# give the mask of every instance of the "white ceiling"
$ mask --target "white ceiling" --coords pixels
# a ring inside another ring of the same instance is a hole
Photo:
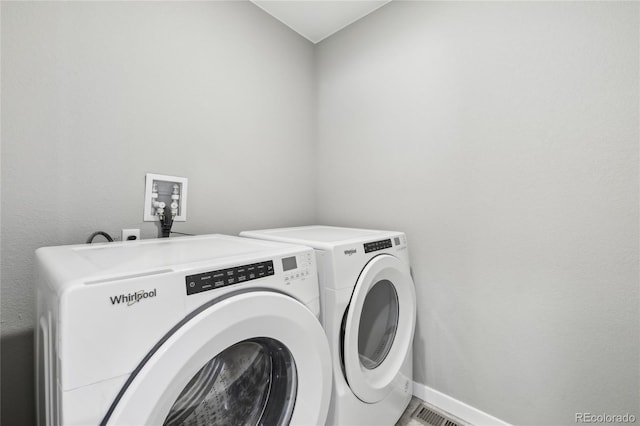
[[[256,5],[314,43],[317,43],[322,40],[379,8],[392,0],[380,0],[376,1],[362,0],[250,0]]]

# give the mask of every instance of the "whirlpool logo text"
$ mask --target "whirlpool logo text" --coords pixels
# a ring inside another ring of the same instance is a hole
[[[113,305],[125,303],[128,306],[134,305],[144,299],[156,297],[157,293],[155,288],[149,291],[141,290],[134,293],[123,294],[115,296],[110,296],[110,300]]]
[[[356,253],[358,251],[355,249],[347,249],[349,250],[344,250],[344,254],[350,256]]]

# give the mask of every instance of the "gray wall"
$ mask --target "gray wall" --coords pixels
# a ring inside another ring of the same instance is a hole
[[[318,211],[320,222],[363,227],[400,229],[408,233],[418,296],[418,321],[415,344],[415,380],[514,424],[574,424],[576,412],[640,415],[638,275],[639,3],[555,2],[440,3],[436,2],[393,2],[318,45],[319,180]]]
[[[408,232],[419,299],[419,315],[416,342],[416,380],[507,421],[519,424],[574,424],[574,412],[639,413],[638,272],[639,4],[627,3],[450,3],[395,1],[315,47],[249,3],[1,3],[2,19],[2,224],[1,228],[2,420],[5,425],[32,423],[33,250],[40,246],[82,242],[93,230],[102,229],[116,235],[122,227],[141,227],[144,238],[156,236],[155,225],[141,223],[145,171],[189,177],[189,220],[175,225],[177,231],[235,233],[244,228],[293,225],[320,221],[330,224],[400,229]]]
[[[142,223],[144,180],[146,171],[189,177],[188,222],[174,224],[175,231],[199,233],[237,233],[242,229],[314,222],[313,160],[315,135],[314,46],[248,2],[99,3],[91,2],[53,3],[40,2],[18,3],[2,2],[2,289],[2,424],[23,426],[33,422],[32,329],[34,321],[33,251],[39,246],[81,243],[98,228],[118,236],[121,228],[140,227],[144,238],[158,235],[154,224]]]

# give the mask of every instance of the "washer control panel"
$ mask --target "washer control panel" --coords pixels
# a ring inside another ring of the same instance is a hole
[[[387,239],[383,240],[367,243],[364,244],[364,252],[367,253],[371,252],[385,249],[393,247],[392,246],[392,244],[391,239]]]
[[[300,255],[288,257],[282,259],[282,265],[283,267],[285,284],[289,284],[295,280],[306,278],[311,273],[312,259],[313,253],[309,252]]]
[[[186,276],[186,287],[187,295],[190,295],[230,285],[237,284],[268,276],[274,275],[274,264],[272,260],[261,262],[218,270],[209,272]]]

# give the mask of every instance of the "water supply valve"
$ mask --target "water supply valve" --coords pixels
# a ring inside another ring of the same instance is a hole
[[[170,216],[171,222],[176,221],[181,222],[186,221],[187,203],[187,190],[188,178],[147,173],[146,178],[144,213],[144,221],[159,221],[166,216]]]

